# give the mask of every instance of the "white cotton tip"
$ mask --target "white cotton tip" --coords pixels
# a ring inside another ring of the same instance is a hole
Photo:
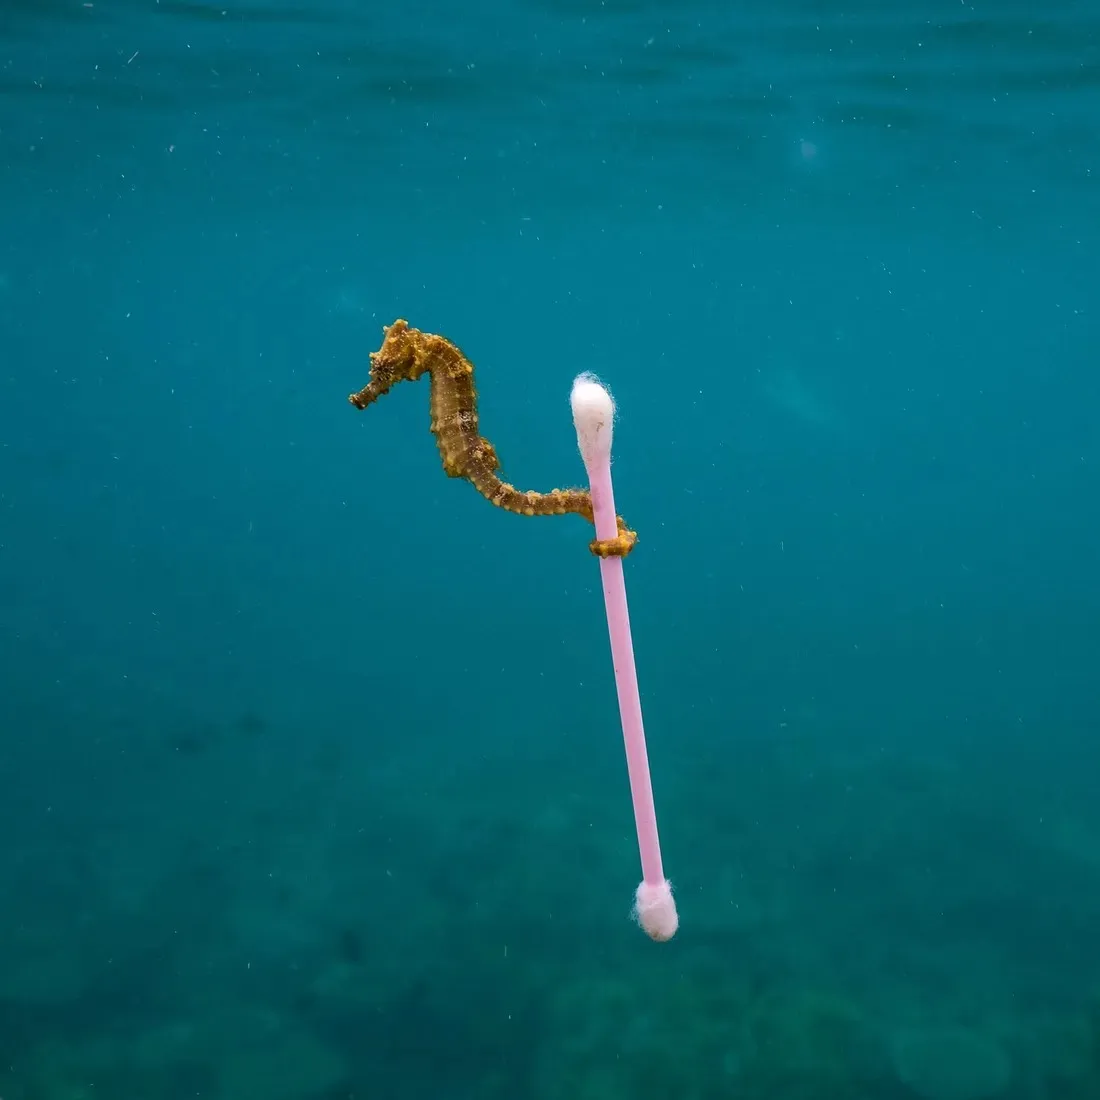
[[[672,892],[671,885],[667,879],[658,884],[651,884],[644,881],[637,887],[633,916],[651,939],[657,942],[667,942],[674,936],[678,928],[678,916]]]
[[[575,379],[571,393],[571,405],[580,451],[586,466],[597,463],[610,461],[615,406],[611,394],[593,374],[583,373]]]

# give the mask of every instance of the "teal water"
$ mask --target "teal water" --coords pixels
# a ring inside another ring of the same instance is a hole
[[[18,1100],[1088,1100],[1100,1098],[1100,908],[1098,474],[1100,218],[1100,11],[1085,2],[905,5],[624,0],[408,4],[7,0],[0,9],[0,813],[0,1097]],[[477,365],[483,427],[516,484],[545,489],[584,481],[567,404],[573,375],[595,368],[615,391],[617,503],[641,538],[626,567],[662,841],[682,920],[675,941],[653,945],[628,919],[639,869],[598,577],[584,521],[503,515],[442,471],[428,428],[427,383],[403,386],[362,414],[345,402],[395,317],[456,341]]]

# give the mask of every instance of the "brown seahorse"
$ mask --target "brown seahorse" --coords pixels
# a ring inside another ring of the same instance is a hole
[[[554,489],[547,493],[519,490],[499,477],[500,463],[492,443],[480,435],[473,364],[447,338],[410,328],[406,320],[398,319],[384,331],[384,340],[379,350],[370,354],[370,382],[363,389],[349,396],[349,403],[362,410],[388,392],[398,381],[415,381],[425,374],[430,376],[430,430],[435,436],[447,476],[468,480],[487,500],[506,511],[529,516],[576,514],[593,523],[591,494],[585,489]],[[638,536],[617,516],[618,536],[608,540],[591,540],[590,551],[599,557],[624,556],[632,550]]]

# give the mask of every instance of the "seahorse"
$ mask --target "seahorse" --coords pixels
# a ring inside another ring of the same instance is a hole
[[[384,340],[378,351],[370,353],[370,381],[363,389],[348,396],[351,404],[362,411],[401,381],[416,381],[427,373],[430,377],[430,430],[435,437],[446,475],[469,481],[482,496],[496,506],[513,513],[529,516],[576,514],[593,524],[593,510],[590,492],[585,489],[554,489],[547,493],[520,490],[500,477],[500,462],[492,442],[480,435],[473,363],[448,339],[412,328],[400,318],[384,330]],[[608,540],[592,539],[588,548],[598,557],[623,557],[633,549],[638,536],[617,516],[618,535]]]

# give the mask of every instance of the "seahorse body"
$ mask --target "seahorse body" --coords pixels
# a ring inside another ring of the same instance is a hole
[[[415,381],[427,373],[430,377],[431,432],[435,436],[445,472],[451,477],[467,479],[489,502],[510,512],[529,516],[575,514],[593,523],[591,494],[585,489],[555,489],[547,493],[520,490],[499,476],[500,462],[492,443],[480,435],[473,365],[456,346],[443,337],[413,329],[401,318],[387,328],[382,346],[370,355],[370,383],[348,399],[356,408],[363,409],[388,392],[398,381]],[[638,536],[617,516],[619,535],[611,540],[592,540],[589,548],[598,556],[625,556],[633,547]]]

